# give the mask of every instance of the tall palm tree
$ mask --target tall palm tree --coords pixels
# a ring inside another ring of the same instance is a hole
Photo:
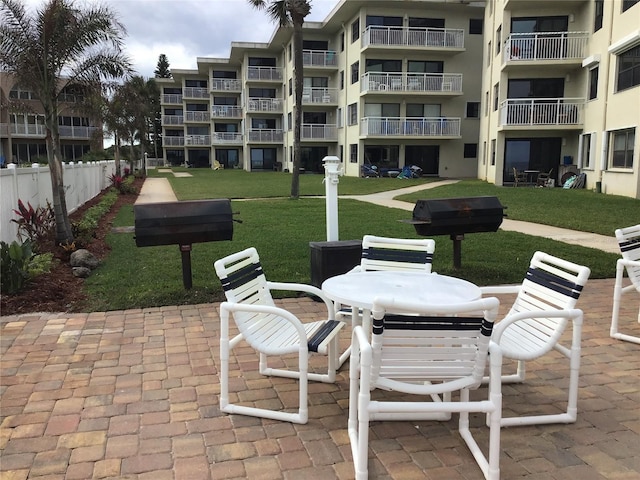
[[[293,27],[292,41],[293,45],[294,69],[294,97],[295,101],[294,130],[294,140],[293,147],[294,151],[292,179],[290,196],[294,199],[299,198],[299,180],[301,153],[302,97],[304,75],[303,70],[303,42],[302,29],[304,20],[311,10],[311,4],[309,0],[248,0],[250,4],[259,9],[266,9],[268,15],[282,27]]]
[[[45,119],[47,153],[52,185],[52,200],[55,216],[57,243],[72,243],[73,237],[66,204],[58,124],[59,106],[57,101],[66,84],[96,86],[103,80],[121,78],[131,71],[130,62],[122,52],[122,38],[127,32],[111,10],[100,6],[83,9],[76,7],[73,0],[48,0],[32,14],[28,13],[22,0],[0,0],[0,69],[14,76],[20,86],[33,92],[41,104]]]

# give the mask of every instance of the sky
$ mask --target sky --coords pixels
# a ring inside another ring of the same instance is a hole
[[[196,69],[196,57],[207,57],[228,58],[230,51],[231,42],[268,42],[276,27],[265,11],[258,11],[250,5],[247,0],[75,0],[76,6],[91,5],[106,5],[114,11],[127,30],[127,35],[124,41],[126,52],[138,74],[147,77],[153,77],[159,55],[163,53],[167,56],[171,69]],[[312,10],[306,21],[323,21],[339,0],[311,0]],[[44,4],[45,0],[24,0],[28,8],[36,8]]]

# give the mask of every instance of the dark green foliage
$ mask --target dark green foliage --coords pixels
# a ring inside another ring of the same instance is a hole
[[[31,242],[26,240],[23,244],[13,241],[10,245],[3,241],[0,244],[0,291],[4,294],[13,294],[21,291],[29,280],[29,273],[28,269],[29,263],[33,256],[33,252],[31,246]]]

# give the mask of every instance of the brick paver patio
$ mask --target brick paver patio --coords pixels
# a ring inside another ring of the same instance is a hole
[[[310,420],[307,426],[219,413],[218,405],[218,304],[84,314],[34,314],[2,318],[0,461],[0,479],[64,479],[113,478],[136,479],[350,479],[354,476],[346,425],[348,402],[348,366],[343,366],[335,385],[310,383]],[[608,338],[613,280],[591,280],[578,304],[585,312],[578,420],[576,424],[505,428],[502,432],[502,479],[640,479],[640,346]],[[482,479],[482,474],[456,431],[457,416],[450,422],[374,422],[370,442],[370,479]],[[530,380],[524,385],[504,385],[505,414],[535,410],[554,412],[562,407],[568,367],[564,358],[554,354],[528,364]],[[265,378],[255,374],[257,358],[248,347],[237,351],[233,388],[244,401],[296,403],[294,380]],[[302,318],[312,318],[322,305],[307,299],[287,299],[282,302]],[[630,295],[623,309],[624,324],[640,336],[640,326],[631,322],[637,315],[637,301]],[[482,417],[473,418],[481,441],[487,439]]]

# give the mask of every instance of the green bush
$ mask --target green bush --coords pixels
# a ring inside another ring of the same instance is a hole
[[[13,294],[18,292],[24,288],[30,277],[28,268],[29,264],[33,257],[33,253],[30,240],[20,244],[14,240],[10,245],[3,241],[0,244],[0,292],[8,294]]]
[[[111,207],[115,204],[118,194],[117,190],[111,189],[108,193],[104,195],[101,201],[97,204],[91,207],[86,211],[81,220],[72,223],[72,230],[75,240],[76,248],[86,247],[94,237],[101,218],[110,211]]]
[[[30,279],[34,278],[45,273],[50,273],[54,260],[52,253],[45,253],[43,254],[38,254],[34,255],[28,263],[27,268],[27,272]]]

